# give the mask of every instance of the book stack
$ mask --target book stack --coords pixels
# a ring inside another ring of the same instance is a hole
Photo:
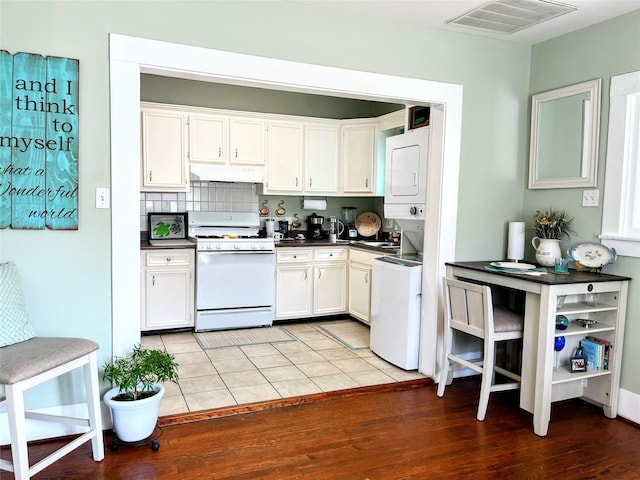
[[[587,366],[589,369],[599,371],[608,369],[609,355],[611,345],[609,341],[591,336],[588,336],[580,342],[585,351],[587,362]]]

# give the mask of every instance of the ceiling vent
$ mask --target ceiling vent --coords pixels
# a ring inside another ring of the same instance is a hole
[[[472,28],[497,33],[510,34],[573,11],[577,9],[573,6],[541,0],[496,0],[469,11],[462,15],[444,22],[448,24]]]

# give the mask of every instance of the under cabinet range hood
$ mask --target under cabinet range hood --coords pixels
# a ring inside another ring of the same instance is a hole
[[[209,165],[199,164],[190,164],[190,179],[197,181],[239,182],[250,183],[263,183],[264,173],[264,167],[254,166]]]

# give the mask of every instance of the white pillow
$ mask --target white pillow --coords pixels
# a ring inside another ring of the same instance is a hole
[[[25,304],[20,284],[19,277],[16,265],[10,262],[0,263],[0,347],[2,347],[27,340],[36,336],[36,333],[29,321]]]

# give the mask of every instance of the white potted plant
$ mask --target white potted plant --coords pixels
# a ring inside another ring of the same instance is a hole
[[[105,363],[102,377],[104,381],[111,381],[114,387],[105,393],[103,398],[111,411],[114,431],[119,439],[125,442],[136,442],[150,437],[154,430],[157,422],[160,401],[164,393],[164,388],[160,382],[172,381],[177,384],[178,378],[178,366],[174,356],[163,350],[157,349],[149,349],[136,345],[127,357],[116,357],[110,362]]]

